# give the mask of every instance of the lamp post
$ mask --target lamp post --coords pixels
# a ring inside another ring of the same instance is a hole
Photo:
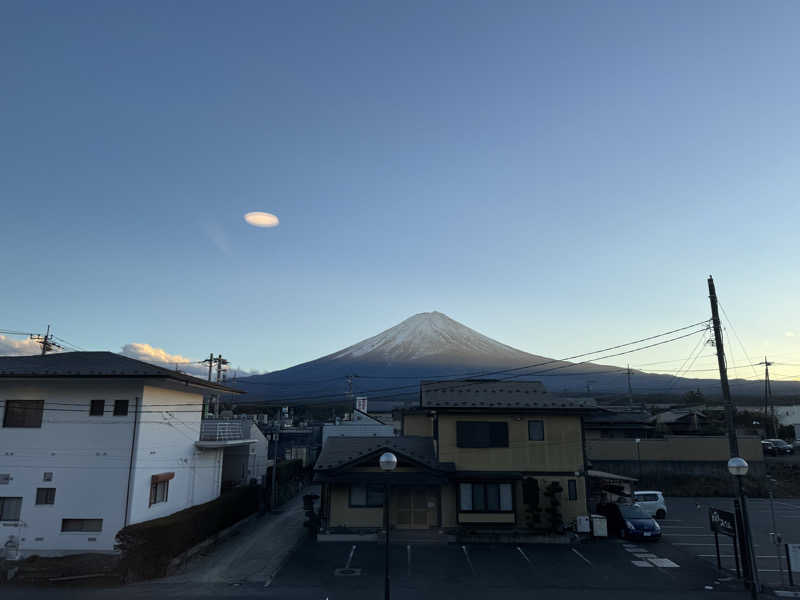
[[[635,438],[635,441],[637,454],[638,472],[640,483],[641,485],[642,473],[641,461],[640,450],[640,446],[641,438]]]
[[[389,511],[390,507],[390,488],[387,476],[384,488],[384,517],[385,539],[385,600],[390,600],[390,570],[389,563],[390,525]],[[397,458],[392,452],[385,452],[380,457],[379,462],[379,466],[387,475],[397,467]]]
[[[749,469],[749,464],[742,458],[738,457],[734,457],[729,460],[727,464],[730,474],[736,478],[738,488],[738,497],[741,508],[742,523],[744,531],[742,538],[742,549],[743,553],[747,558],[750,573],[746,574],[746,578],[750,580],[750,590],[753,598],[757,600],[759,587],[757,566],[754,559],[753,547],[748,515],[746,499],[743,487],[742,479],[747,473]]]

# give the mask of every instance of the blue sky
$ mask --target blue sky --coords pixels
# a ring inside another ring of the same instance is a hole
[[[682,326],[709,316],[705,276],[714,273],[721,299],[749,354],[769,353],[800,363],[797,261],[800,174],[797,2],[458,2],[191,2],[5,2],[0,10],[0,132],[1,234],[6,253],[0,328],[39,330],[51,322],[59,335],[84,348],[115,350],[135,341],[194,359],[219,351],[243,368],[274,370],[326,354],[378,332],[417,312],[437,310],[505,343],[542,355],[565,356]],[[689,343],[666,346],[632,359],[631,363],[685,358]],[[282,223],[272,230],[249,227],[242,215],[255,209],[275,213]]]

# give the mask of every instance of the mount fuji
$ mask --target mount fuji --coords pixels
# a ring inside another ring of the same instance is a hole
[[[419,397],[419,381],[426,379],[508,379],[520,381],[542,381],[549,392],[560,394],[627,394],[627,369],[587,362],[573,363],[521,351],[494,340],[439,312],[417,314],[377,335],[326,356],[279,371],[237,379],[232,385],[247,392],[244,402],[262,402],[273,405],[314,404],[333,404],[348,401],[348,377],[351,377],[353,395],[367,395],[370,407],[412,403]],[[632,388],[635,394],[659,393],[677,396],[700,387],[707,396],[719,395],[719,381],[712,379],[689,379],[631,369]],[[800,386],[797,382],[773,382],[773,391],[798,394]],[[742,392],[758,395],[759,382],[738,380]]]
[[[487,378],[542,381],[547,389],[554,393],[618,394],[627,392],[627,374],[624,368],[592,363],[572,363],[528,353],[496,341],[456,321],[441,312],[418,313],[374,336],[326,356],[279,371],[238,379],[233,385],[247,392],[246,402],[261,401],[270,404],[329,404],[347,401],[348,376],[351,376],[353,395],[367,395],[371,406],[377,400],[384,404],[400,404],[412,402],[418,397],[419,382],[424,379]],[[631,370],[635,393],[662,392],[666,389],[676,395],[701,385],[713,384],[714,380],[686,379]]]

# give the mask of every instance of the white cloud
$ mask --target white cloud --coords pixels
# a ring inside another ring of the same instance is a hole
[[[253,226],[263,228],[269,228],[278,226],[280,221],[276,215],[270,213],[258,211],[249,212],[244,215],[244,218],[247,223]]]
[[[207,373],[207,369],[190,358],[177,354],[172,354],[163,349],[154,347],[146,343],[137,343],[135,342],[124,345],[120,354],[145,362],[172,369],[177,368],[182,371],[190,374],[200,376]]]
[[[796,335],[797,334],[793,331],[787,331],[783,334],[787,337],[795,337]]]
[[[41,346],[33,340],[28,338],[20,339],[14,339],[6,336],[0,335],[0,356],[16,356],[37,355],[41,353]]]
[[[134,343],[124,345],[121,354],[146,362],[171,369],[177,368],[185,373],[207,379],[208,373],[208,367],[183,355],[172,354],[161,348],[157,348],[145,343]],[[240,377],[259,374],[265,371],[236,369],[229,365],[227,375],[228,380],[232,378],[237,370]]]

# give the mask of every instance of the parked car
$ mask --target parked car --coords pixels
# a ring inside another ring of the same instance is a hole
[[[773,456],[776,454],[775,449],[770,441],[766,440],[761,440],[761,444],[764,455],[768,455]]]
[[[642,510],[658,519],[664,519],[667,515],[667,509],[665,500],[661,491],[635,491],[634,496],[635,500]]]
[[[773,456],[790,455],[794,453],[794,448],[784,440],[780,439],[767,439],[762,441],[762,446],[764,449],[765,454],[769,454]],[[769,449],[764,445],[765,441],[769,445]]]
[[[609,534],[616,535],[623,539],[649,539],[656,540],[661,537],[661,529],[658,523],[636,504],[600,504],[597,509],[597,513],[606,517]]]

